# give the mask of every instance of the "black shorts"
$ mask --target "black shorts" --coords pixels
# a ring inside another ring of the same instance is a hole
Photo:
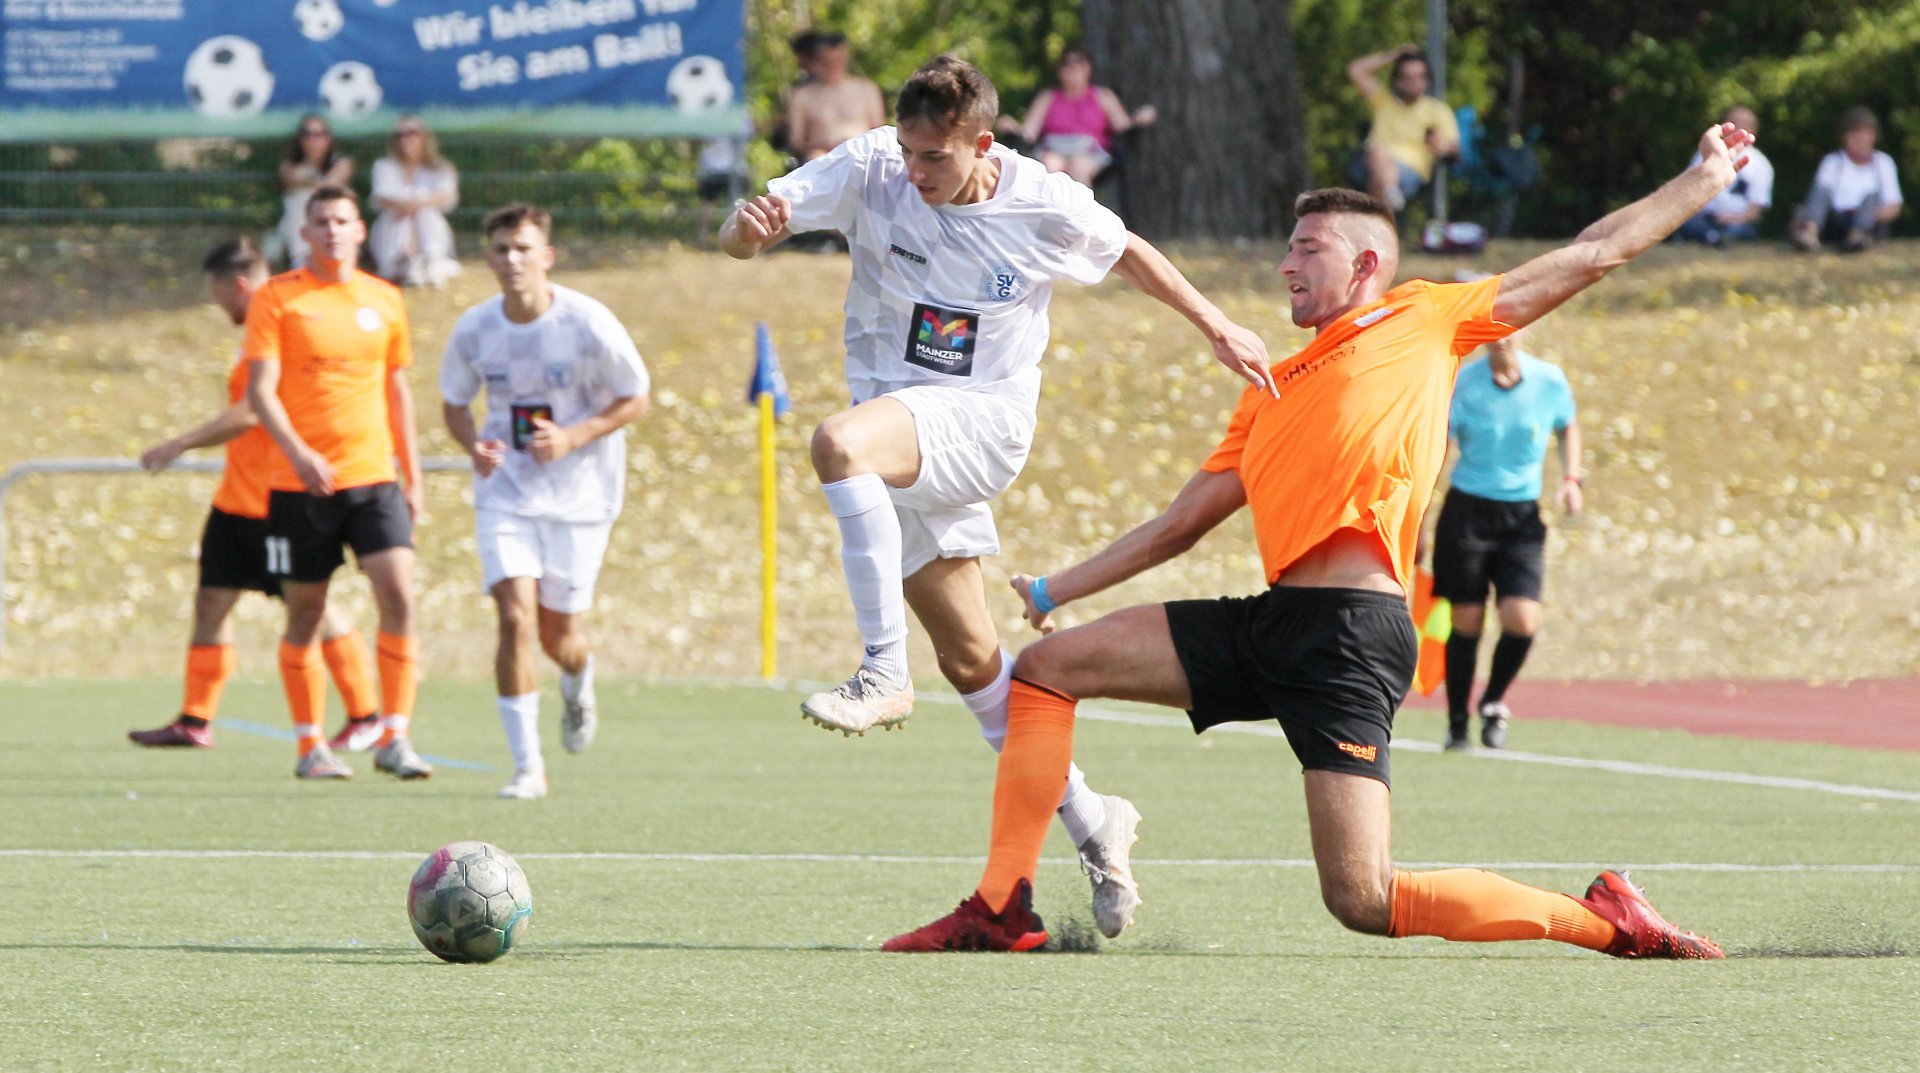
[[[1500,502],[1451,489],[1447,495],[1436,525],[1433,548],[1434,595],[1456,603],[1479,605],[1487,600],[1489,582],[1499,598],[1521,597],[1538,601],[1543,594],[1545,526],[1536,501]]]
[[[1329,770],[1371,777],[1390,785],[1389,745],[1394,714],[1411,685],[1417,659],[1417,641],[1407,600],[1395,594],[1344,588],[1294,588],[1278,586],[1253,596],[1165,603],[1173,644],[1189,682],[1194,707],[1188,713],[1197,733],[1224,722],[1277,719],[1304,770]]]
[[[267,571],[266,542],[268,533],[266,519],[244,517],[213,508],[209,513],[200,542],[198,587],[259,591],[275,598],[281,594],[279,580]]]
[[[325,582],[344,561],[344,547],[352,547],[357,560],[391,548],[412,547],[411,517],[398,484],[392,481],[340,490],[329,496],[275,490],[270,493],[266,560],[269,572],[283,579],[301,582]]]

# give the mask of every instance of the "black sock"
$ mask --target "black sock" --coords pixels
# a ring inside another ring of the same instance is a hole
[[[178,720],[179,724],[192,728],[203,728],[209,725],[209,721],[203,718],[182,714]]]
[[[1532,635],[1518,635],[1508,632],[1503,632],[1496,644],[1493,654],[1488,683],[1482,695],[1481,704],[1502,700],[1505,692],[1520,671],[1533,642]]]
[[[1445,684],[1450,722],[1463,722],[1467,719],[1480,639],[1480,634],[1469,635],[1455,629],[1446,641],[1445,660]]]

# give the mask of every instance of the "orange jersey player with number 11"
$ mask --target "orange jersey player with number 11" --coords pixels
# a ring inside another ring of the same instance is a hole
[[[417,687],[418,644],[413,622],[413,520],[421,510],[420,468],[415,439],[412,398],[404,375],[413,358],[405,309],[396,288],[355,268],[367,231],[352,191],[323,185],[309,197],[304,234],[311,250],[309,266],[274,277],[259,291],[248,310],[242,356],[250,363],[248,397],[261,423],[279,447],[269,470],[267,566],[280,580],[289,620],[280,650],[281,669],[299,745],[299,778],[344,779],[353,773],[334,756],[320,733],[325,688],[314,646],[331,577],[349,545],[371,584],[380,617],[376,653],[384,713],[374,766],[403,779],[427,778],[433,769],[413,750],[408,733]],[[408,480],[403,491],[396,479],[396,454]]]
[[[1008,729],[997,776],[989,860],[978,889],[950,915],[884,943],[886,951],[1028,950],[1047,940],[1032,903],[1032,884],[1050,811],[1066,780],[1079,698],[1119,698],[1186,709],[1197,732],[1230,721],[1277,719],[1303,768],[1308,819],[1323,901],[1340,924],[1366,934],[1476,942],[1546,938],[1622,957],[1720,958],[1719,946],[1667,923],[1623,873],[1605,870],[1580,897],[1539,889],[1481,869],[1398,871],[1390,853],[1389,741],[1394,713],[1412,682],[1418,644],[1407,608],[1419,526],[1445,457],[1450,397],[1462,356],[1538,319],[1666,237],[1733,181],[1753,136],[1727,123],[1704,132],[1699,162],[1652,194],[1588,227],[1572,244],[1476,284],[1392,283],[1399,259],[1394,216],[1382,201],[1354,191],[1324,190],[1301,195],[1287,255],[1281,264],[1294,323],[1317,333],[1307,347],[1272,368],[1280,397],[1245,391],[1219,446],[1162,515],[1050,579],[1015,576],[1031,622],[1045,631],[1051,607],[1100,591],[1172,557],[1244,506],[1250,506],[1269,590],[1248,597],[1136,606],[1046,638],[1024,650],[1015,666]]]

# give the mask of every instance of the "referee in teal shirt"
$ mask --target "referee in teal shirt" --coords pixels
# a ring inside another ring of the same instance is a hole
[[[1504,748],[1511,713],[1503,698],[1524,662],[1540,622],[1546,528],[1539,509],[1543,463],[1549,439],[1558,439],[1563,477],[1553,499],[1567,516],[1582,510],[1580,443],[1574,399],[1562,370],[1519,349],[1517,334],[1486,346],[1486,356],[1461,367],[1450,409],[1450,434],[1461,450],[1434,533],[1434,594],[1452,602],[1452,633],[1446,647],[1445,674],[1449,721],[1446,749],[1470,749],[1470,697],[1490,586],[1495,595],[1501,630],[1478,709],[1482,720],[1481,744],[1492,749]]]

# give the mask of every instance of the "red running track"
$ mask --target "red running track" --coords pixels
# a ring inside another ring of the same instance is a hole
[[[1520,720],[1555,719],[1787,741],[1812,742],[1852,747],[1920,751],[1920,679],[1866,679],[1823,685],[1789,681],[1686,681],[1665,683],[1530,681],[1523,678],[1510,689],[1507,699]],[[1411,696],[1407,706],[1422,709],[1444,708],[1443,689],[1428,697]]]

